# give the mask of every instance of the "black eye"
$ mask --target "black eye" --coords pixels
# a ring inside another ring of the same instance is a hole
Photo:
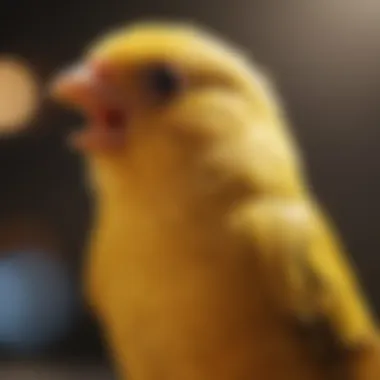
[[[144,73],[144,80],[146,89],[158,100],[162,101],[172,97],[179,93],[183,87],[183,79],[181,74],[176,68],[171,66],[167,64],[157,64],[146,69]]]

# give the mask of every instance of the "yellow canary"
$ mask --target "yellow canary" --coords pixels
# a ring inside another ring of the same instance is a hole
[[[292,138],[282,106],[265,75],[236,48],[201,28],[174,22],[143,22],[110,33],[93,44],[77,65],[58,76],[52,85],[52,93],[58,99],[80,109],[88,118],[88,126],[73,137],[73,142],[85,155],[96,201],[96,221],[90,243],[86,279],[89,299],[101,322],[122,378],[139,380],[380,380],[380,369],[377,327],[340,242],[309,188],[298,149]]]

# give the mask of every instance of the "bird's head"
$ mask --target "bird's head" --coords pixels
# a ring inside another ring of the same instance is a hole
[[[257,129],[259,135],[261,130],[277,124],[279,111],[272,92],[264,76],[244,58],[241,52],[201,29],[186,25],[169,23],[141,23],[111,33],[97,41],[85,54],[82,60],[58,76],[52,85],[53,97],[79,109],[87,118],[87,126],[73,136],[73,143],[89,157],[102,163],[108,170],[111,165],[120,172],[150,177],[162,176],[169,171],[178,175],[180,171],[190,167],[204,147],[221,143],[220,146],[235,139],[246,139]]]

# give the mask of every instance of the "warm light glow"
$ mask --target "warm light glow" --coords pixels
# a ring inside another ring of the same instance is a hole
[[[38,85],[35,77],[32,71],[23,63],[15,59],[9,58],[0,58],[0,133],[13,133],[21,130],[27,127],[37,110],[40,98]]]

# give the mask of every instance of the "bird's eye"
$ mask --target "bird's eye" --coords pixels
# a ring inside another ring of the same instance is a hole
[[[144,71],[143,80],[145,85],[145,89],[151,93],[157,101],[164,101],[172,97],[181,91],[183,87],[183,79],[181,73],[176,68],[171,66],[167,64],[157,64],[148,68]]]

